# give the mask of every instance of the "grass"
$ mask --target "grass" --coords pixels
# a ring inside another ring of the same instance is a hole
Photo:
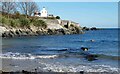
[[[46,22],[42,20],[40,20],[36,17],[27,17],[22,14],[20,14],[16,13],[18,14],[14,14],[10,15],[12,14],[8,15],[10,14],[4,15],[5,14],[2,15],[0,14],[1,19],[0,17],[0,23],[3,23],[1,24],[9,26],[14,27],[30,27],[28,26],[33,25],[37,27],[46,28],[47,26]],[[9,16],[9,17],[8,18],[8,16]]]

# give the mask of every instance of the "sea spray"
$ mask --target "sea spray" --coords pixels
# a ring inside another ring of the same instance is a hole
[[[54,58],[58,56],[56,55],[36,55],[26,54],[22,54],[18,53],[6,52],[8,53],[0,54],[0,58],[7,59],[33,59],[46,58]]]

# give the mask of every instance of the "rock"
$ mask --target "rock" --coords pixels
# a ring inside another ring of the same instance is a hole
[[[9,32],[7,31],[3,33],[2,32],[2,37],[9,37]]]
[[[82,47],[80,48],[84,51],[88,51],[88,48],[84,47]]]
[[[84,71],[80,71],[80,74],[84,74]]]
[[[95,55],[90,54],[85,57],[88,61],[98,60],[95,58],[99,56]]]
[[[83,27],[82,30],[84,30],[89,31],[90,29],[86,27]]]
[[[14,37],[15,36],[13,32],[11,31],[10,30],[8,38],[9,37]]]
[[[65,30],[63,29],[59,29],[55,30],[57,31],[57,33],[61,34],[60,33],[64,35],[65,35]]]
[[[92,27],[91,30],[97,30],[97,28],[96,27]]]
[[[94,42],[96,41],[92,39],[92,40],[89,41]]]
[[[52,35],[53,34],[53,30],[49,29],[47,30],[49,31],[47,31],[49,35]]]
[[[29,74],[29,72],[24,70],[22,70],[22,73],[27,74]]]
[[[16,30],[15,32],[17,36],[21,36],[22,35],[22,31],[20,30]]]

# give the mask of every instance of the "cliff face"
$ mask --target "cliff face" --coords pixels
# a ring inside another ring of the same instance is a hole
[[[1,22],[0,25],[0,36],[5,37],[13,37],[26,36],[30,36],[45,35],[58,35],[73,34],[82,34],[83,32],[81,27],[76,23],[71,21],[65,20],[50,19],[41,19],[44,20],[47,24],[47,28],[43,28],[34,26],[32,25],[29,27],[15,27],[17,28],[8,26],[3,26]]]

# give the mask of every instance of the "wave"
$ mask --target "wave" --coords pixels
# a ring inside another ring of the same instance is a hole
[[[63,65],[63,64],[59,62],[55,63],[57,62],[51,63],[44,63],[38,62],[41,64],[45,65],[46,67],[42,69],[53,71],[51,72],[78,72],[82,71],[87,72],[116,72],[116,74],[120,73],[119,72],[119,68],[108,66],[110,65],[95,65],[85,64],[71,65]]]
[[[43,50],[40,51],[68,51],[68,48],[47,48]]]
[[[47,58],[55,58],[59,56],[55,55],[38,55],[24,54],[18,53],[6,52],[8,53],[0,54],[0,58],[5,59],[34,59]]]
[[[115,56],[102,54],[97,54],[99,58],[104,59],[109,59],[116,60],[120,60],[120,56]]]
[[[85,42],[120,42],[117,40],[94,40],[90,39],[92,40],[80,40],[70,41],[73,42],[82,42],[80,43]]]

